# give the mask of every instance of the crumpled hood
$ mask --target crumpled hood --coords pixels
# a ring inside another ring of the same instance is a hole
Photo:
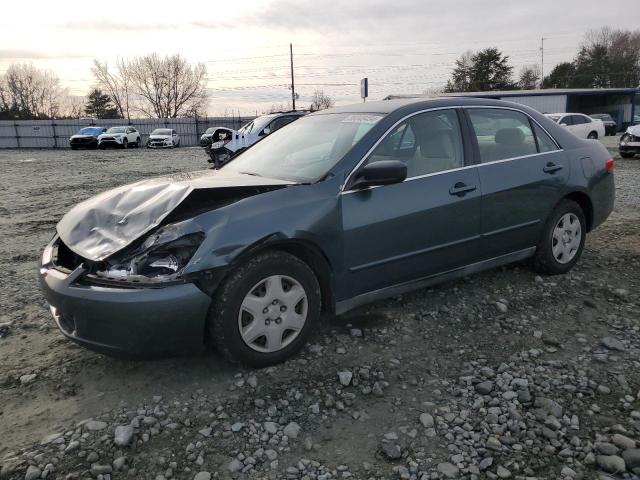
[[[640,137],[640,125],[634,125],[628,127],[626,133],[628,133],[632,135]]]
[[[73,207],[60,221],[57,225],[58,234],[67,247],[80,256],[93,261],[100,261],[125,247],[155,227],[196,189],[219,189],[239,187],[286,185],[294,183],[288,181],[252,176],[224,170],[207,170],[166,177],[152,178],[116,188],[99,194]]]

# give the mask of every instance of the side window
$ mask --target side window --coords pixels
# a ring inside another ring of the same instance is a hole
[[[586,121],[583,116],[577,115],[573,115],[571,116],[572,124],[575,125],[580,125],[586,123]]]
[[[272,133],[290,123],[296,119],[296,117],[292,116],[284,116],[276,119],[271,123],[269,127],[270,127]]]
[[[401,123],[388,134],[372,153],[367,161],[372,162],[384,160],[399,160],[407,164],[407,178],[413,177],[464,167],[464,153],[461,132],[456,110],[440,110],[420,114],[413,116]]]
[[[535,123],[533,124],[534,131],[538,142],[539,152],[543,153],[559,150],[555,143],[547,133]]]
[[[505,109],[479,108],[479,109],[467,109],[477,138],[482,163],[519,157],[537,153],[536,142],[527,116],[519,112]]]
[[[564,124],[568,126],[573,125],[574,125],[573,120],[573,116],[568,115],[568,116],[563,117],[559,122],[559,124]]]

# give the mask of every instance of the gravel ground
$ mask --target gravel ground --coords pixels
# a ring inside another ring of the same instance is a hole
[[[37,285],[37,261],[59,218],[74,204],[104,189],[153,175],[202,169],[208,164],[200,148],[168,151],[0,151],[0,268],[3,273],[0,300],[0,478],[196,479],[227,478],[303,479],[594,478],[639,478],[640,472],[640,203],[640,160],[616,159],[617,205],[609,220],[589,236],[582,260],[569,275],[540,278],[525,265],[511,266],[369,306],[337,318],[328,318],[304,353],[280,366],[257,371],[227,365],[210,351],[189,357],[142,362],[123,361],[88,352],[64,339],[54,326]],[[616,138],[604,139],[615,154]]]

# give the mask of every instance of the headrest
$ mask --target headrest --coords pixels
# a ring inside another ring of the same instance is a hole
[[[420,152],[423,157],[449,157],[453,155],[454,147],[452,136],[450,131],[446,130],[437,130],[430,133],[419,138],[420,148]]]
[[[516,128],[503,128],[505,129],[498,130],[495,135],[495,142],[499,144],[504,145],[515,146],[523,144],[525,139],[524,133],[520,129]]]

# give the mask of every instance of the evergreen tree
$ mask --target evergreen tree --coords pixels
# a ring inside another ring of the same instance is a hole
[[[107,119],[122,118],[109,96],[98,89],[94,89],[89,95],[84,111],[88,115],[100,119]]]

